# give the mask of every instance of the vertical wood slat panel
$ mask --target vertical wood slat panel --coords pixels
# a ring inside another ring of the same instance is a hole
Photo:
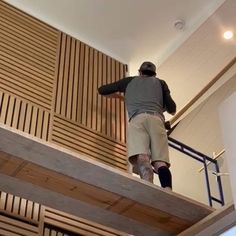
[[[126,110],[125,106],[124,101],[121,101],[121,118],[120,122],[121,128],[121,142],[127,143],[126,142]],[[119,67],[120,72],[120,76],[123,77],[125,77],[125,66],[121,64],[120,65],[120,69]]]
[[[114,138],[116,138],[116,126],[120,121],[118,117],[117,118],[116,109],[116,99],[112,99],[111,104],[111,112],[110,116],[111,124],[111,136]],[[115,60],[112,60],[111,81],[108,82],[115,82],[116,78],[115,65]]]
[[[94,82],[94,77],[93,79],[94,73],[94,62],[93,64],[94,56],[94,49],[90,47],[89,50],[89,65],[88,78],[87,95],[88,98],[87,103],[87,117],[86,126],[90,128],[92,128],[92,124],[93,110],[93,99],[95,95],[93,90]]]
[[[40,218],[41,205],[37,203],[18,197],[8,193],[2,192],[1,191],[1,196],[0,209],[10,214],[11,215],[19,216],[25,218],[25,220],[30,219],[28,220],[32,220],[35,222],[39,222]]]
[[[87,119],[86,118],[88,114],[88,110],[87,106],[88,102],[88,83],[89,67],[89,58],[90,50],[88,45],[85,45],[85,52],[84,67],[84,71],[83,78],[81,78],[83,81],[82,99],[82,107],[81,120],[81,124],[85,125],[85,126],[87,125],[86,122]]]
[[[105,98],[107,97],[102,96],[102,105],[101,110],[102,122],[101,133],[106,134],[110,137],[110,133],[108,131],[108,127],[110,127],[110,122],[109,117],[107,113],[111,110],[107,111],[107,107],[111,108],[110,107],[110,99]],[[106,84],[108,82],[107,69],[107,56],[103,54],[102,57],[102,69],[101,67],[102,73],[102,84]]]
[[[81,48],[80,52],[79,69],[79,81],[78,104],[78,109],[77,118],[76,120],[80,123],[82,123],[82,113],[83,97],[83,78],[84,74],[85,50],[85,44],[81,42],[80,43],[80,48]]]
[[[98,95],[97,91],[98,85],[98,51],[96,50],[95,49],[94,54],[93,69],[94,67],[93,74],[93,89],[92,94],[94,94],[93,102],[92,107],[92,126],[91,126],[93,130],[97,130],[97,125],[98,107]],[[95,114],[97,115],[94,115]]]
[[[56,102],[56,106],[55,111],[59,114],[61,114],[61,108],[62,94],[63,78],[64,64],[65,59],[66,41],[66,36],[65,34],[61,34],[61,41],[59,65],[57,65],[58,69],[56,69],[60,72],[58,72],[57,83]]]
[[[79,72],[80,54],[80,43],[77,39],[75,42],[75,54],[74,71],[74,78],[73,91],[72,109],[72,120],[75,121],[77,120],[78,107],[79,87]]]
[[[75,56],[75,40],[73,37],[71,40],[71,45],[70,62],[69,68],[68,83],[68,97],[67,104],[66,117],[69,117],[67,118],[72,119],[72,108],[73,100],[74,92],[73,94],[74,78],[74,74]]]
[[[97,107],[99,112],[97,112],[97,130],[98,132],[102,132],[102,114],[103,116],[102,111],[102,100],[103,100],[102,96],[98,96]],[[102,79],[102,54],[103,53],[99,52],[98,57],[98,87],[99,87],[103,84]]]
[[[104,134],[109,135],[107,136],[112,137],[112,133],[110,128],[111,126],[111,103],[112,99],[103,97],[103,102],[102,113],[103,123],[106,128],[104,132]],[[111,64],[112,62],[111,58],[107,57],[106,58],[102,57],[104,58],[103,63],[103,84],[111,83],[112,76],[111,71],[112,73]]]
[[[46,110],[42,108],[34,106],[30,103],[28,103],[6,93],[1,92],[0,99],[0,107],[1,111],[0,116],[0,122],[7,125],[33,135],[44,140],[48,140],[49,125],[50,119],[50,113]]]
[[[87,127],[102,133],[103,134],[121,141],[121,133],[124,126],[120,124],[126,121],[121,120],[124,110],[121,110],[121,101],[106,98],[98,95],[97,92],[97,88],[103,84],[114,82],[122,78],[123,74],[120,73],[120,65],[121,63],[112,58],[73,38],[63,33],[60,48],[61,52],[58,67],[57,85],[56,106],[55,110],[57,114],[61,115],[67,119],[75,121]]]

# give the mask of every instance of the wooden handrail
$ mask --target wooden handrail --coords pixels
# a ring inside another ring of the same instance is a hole
[[[202,89],[199,93],[178,112],[177,113],[170,121],[171,124],[174,124],[189,108],[202,96],[220,79],[236,62],[236,57],[234,57],[217,75]]]

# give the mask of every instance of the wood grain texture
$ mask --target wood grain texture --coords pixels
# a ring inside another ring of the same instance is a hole
[[[54,117],[52,135],[52,142],[69,149],[77,152],[85,154],[88,158],[92,158],[100,161],[104,163],[118,168],[123,170],[127,170],[126,146],[122,143],[115,140],[102,135],[101,134],[75,122],[70,121],[56,114]]]
[[[228,215],[234,211],[235,211],[235,208],[233,203],[230,203],[218,209],[217,210],[200,221],[191,227],[177,235],[179,236],[183,236],[196,235],[201,232],[208,227],[214,223],[218,221]]]
[[[60,58],[57,65],[58,75],[56,79],[57,81],[57,91],[55,99],[56,101],[55,112],[69,120],[75,121],[87,127],[122,142],[125,142],[124,125],[122,125],[125,121],[125,110],[120,108],[121,106],[121,101],[117,101],[98,96],[97,88],[103,84],[114,82],[124,77],[124,70],[120,69],[125,66],[114,59],[75,39],[63,33],[61,34],[60,49]]]
[[[123,172],[94,161],[85,159],[84,157],[73,152],[66,151],[61,148],[33,138],[25,137],[15,132],[10,131],[3,126],[0,130],[0,135],[4,137],[1,141],[0,145],[3,155],[11,155],[10,159],[14,160],[23,160],[26,164],[15,166],[14,177],[32,184],[86,203],[89,209],[89,206],[98,207],[101,211],[106,210],[111,216],[115,214],[135,221],[157,230],[161,230],[162,235],[175,235],[180,232],[189,227],[211,213],[213,209],[177,194],[171,192],[167,192],[156,186],[145,182]],[[108,219],[104,219],[104,224],[106,224]],[[13,164],[18,162],[12,161]]]
[[[14,96],[4,92],[0,92],[0,122],[9,126],[20,130],[33,135],[44,140],[48,140],[49,131],[50,113],[46,109],[42,108],[20,99]]]
[[[57,36],[59,31],[39,21],[37,25],[36,20],[20,11],[1,1],[0,4],[0,67],[0,89],[3,91],[27,100],[49,111],[51,107],[53,84],[55,70],[57,43]]]

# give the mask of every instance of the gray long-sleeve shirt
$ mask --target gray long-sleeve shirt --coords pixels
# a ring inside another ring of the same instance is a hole
[[[129,118],[133,117],[141,113],[148,112],[155,112],[159,114],[163,119],[163,113],[165,110],[169,113],[176,113],[176,105],[171,96],[170,91],[165,81],[159,79],[153,76],[135,76],[133,77],[126,77],[118,81],[99,87],[98,90],[99,94],[104,95],[111,94],[117,92],[125,92],[125,101],[128,112]]]

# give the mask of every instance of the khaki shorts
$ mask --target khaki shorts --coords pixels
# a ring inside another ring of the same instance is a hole
[[[143,113],[136,116],[129,122],[128,127],[127,147],[129,160],[131,164],[135,164],[136,160],[136,154],[145,154],[150,155],[150,161],[152,162],[157,161],[161,161],[165,162],[169,165],[169,156],[168,141],[166,132],[163,121],[159,116]]]

